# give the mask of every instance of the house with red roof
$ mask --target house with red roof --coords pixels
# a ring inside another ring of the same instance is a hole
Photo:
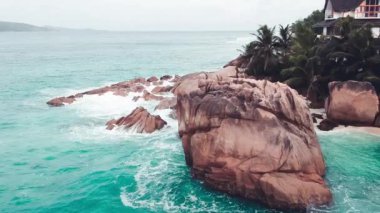
[[[375,38],[380,37],[380,0],[326,0],[324,8],[325,16],[325,21],[315,24],[313,27],[318,34],[325,35],[333,35],[337,33],[336,25],[338,18],[349,17],[347,16],[354,18],[354,25],[361,26],[365,24],[370,24],[372,27],[372,31]]]

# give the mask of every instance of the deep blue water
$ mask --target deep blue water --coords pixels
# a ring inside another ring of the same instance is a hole
[[[111,132],[105,130],[104,125],[107,120],[128,114],[135,106],[130,99],[108,95],[97,97],[87,97],[69,106],[58,108],[50,108],[44,103],[53,97],[72,94],[90,88],[130,79],[139,76],[147,77],[168,74],[184,74],[195,71],[204,71],[217,69],[236,56],[241,45],[248,41],[250,35],[245,32],[206,32],[200,33],[150,32],[122,33],[100,32],[66,32],[0,33],[0,212],[188,212],[268,212],[265,208],[252,202],[230,197],[203,187],[201,183],[192,179],[185,164],[180,141],[176,133],[176,122],[167,118],[166,112],[155,112],[169,120],[168,128],[149,136],[115,131]],[[329,212],[380,212],[380,137],[357,133],[339,132],[335,133],[318,133],[327,164],[327,179],[334,194],[334,204],[323,210]],[[151,111],[155,106],[150,103],[142,104]]]

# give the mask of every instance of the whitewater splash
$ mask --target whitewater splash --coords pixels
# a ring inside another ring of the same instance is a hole
[[[142,99],[134,102],[133,97],[142,95],[144,93],[130,93],[124,97],[115,95],[109,92],[103,95],[86,95],[72,103],[56,110],[64,110],[68,114],[72,114],[78,121],[62,131],[67,131],[71,140],[90,146],[98,143],[103,144],[107,142],[125,143],[132,151],[123,164],[128,182],[120,185],[120,203],[128,209],[144,209],[151,211],[175,212],[182,211],[198,211],[215,212],[219,210],[220,203],[230,203],[227,209],[237,211],[242,208],[233,199],[224,194],[205,191],[201,183],[192,179],[185,162],[181,142],[178,136],[178,126],[177,121],[170,117],[171,109],[154,110],[159,101],[146,101]],[[106,130],[105,123],[111,119],[126,116],[139,106],[145,107],[152,115],[158,115],[168,123],[162,130],[149,134],[138,134],[131,130],[117,129],[112,131]],[[166,98],[175,97],[172,93],[159,94]],[[155,86],[144,86],[146,91],[151,92]],[[166,80],[162,86],[173,86],[172,82]],[[67,91],[67,95],[83,91]]]
[[[142,138],[151,137],[152,135],[167,134],[170,132],[172,134],[177,132],[177,121],[170,116],[172,109],[156,110],[154,109],[160,102],[156,100],[152,100],[146,101],[141,98],[136,101],[134,98],[143,96],[143,92],[131,92],[126,96],[120,96],[116,95],[110,92],[100,95],[85,95],[71,104],[66,104],[65,109],[66,110],[75,114],[80,119],[87,122],[80,122],[69,127],[68,129],[71,139],[78,141],[103,141],[106,139],[115,140],[133,138]],[[107,130],[105,125],[107,121],[129,115],[136,107],[144,107],[151,115],[158,115],[167,122],[167,125],[161,130],[152,134],[138,134],[132,129],[126,130],[123,128],[117,128],[111,131]],[[63,94],[68,96],[72,94],[76,94],[85,91],[96,89],[97,88],[87,88],[79,90],[66,89],[62,91],[57,90],[43,91],[44,94],[50,94],[50,97],[57,94]],[[140,84],[136,84],[139,86],[143,86],[145,91],[151,93],[156,86],[152,84],[148,85]],[[161,87],[172,86],[174,85],[173,79],[170,79],[162,81]],[[174,94],[167,92],[154,95],[166,98],[173,98]]]
[[[227,41],[226,43],[230,44],[234,44],[245,45],[252,41],[253,39],[253,37],[252,36],[248,37],[248,36],[246,37],[237,37],[236,39]]]

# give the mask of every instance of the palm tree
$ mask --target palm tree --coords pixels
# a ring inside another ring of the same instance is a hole
[[[302,22],[298,22],[293,25],[294,37],[292,41],[291,52],[289,60],[290,62],[290,66],[282,70],[281,73],[282,77],[285,79],[285,83],[294,88],[299,89],[306,88],[311,82],[316,72],[317,67],[320,63],[320,58],[316,54],[316,49],[315,47],[317,38],[315,34],[308,25]]]
[[[254,75],[259,78],[262,77],[273,77],[275,73],[274,72],[278,64],[277,49],[276,42],[276,38],[274,35],[275,28],[269,28],[266,24],[258,29],[256,34],[251,34],[256,37],[256,40],[252,42],[245,47],[245,55],[251,58],[250,59],[247,70],[247,74]]]
[[[279,36],[275,36],[276,44],[283,54],[284,53],[289,53],[290,48],[292,43],[292,32],[289,25],[285,26],[281,25],[279,25]]]
[[[289,59],[290,51],[292,43],[292,32],[289,25],[285,26],[279,25],[279,36],[275,36],[276,44],[276,45],[278,49],[279,61],[281,65],[281,67],[285,67],[289,66]]]
[[[326,56],[331,60],[336,62],[336,66],[340,69],[334,69],[331,74],[334,79],[332,80],[365,80],[369,75],[371,80],[375,77],[371,69],[379,62],[373,43],[373,38],[371,28],[368,24],[360,28],[352,30],[353,29],[344,31],[344,36],[341,40],[340,47],[336,51],[332,51],[332,52]]]
[[[297,22],[293,27],[294,34],[290,51],[289,66],[281,70],[281,72],[284,82],[308,98],[312,103],[312,107],[321,107],[325,96],[328,92],[327,85],[328,80],[322,74],[325,69],[330,63],[325,56],[332,50],[334,50],[336,46],[336,40],[327,40],[323,38],[318,39],[316,34],[312,30],[309,25],[302,22]]]

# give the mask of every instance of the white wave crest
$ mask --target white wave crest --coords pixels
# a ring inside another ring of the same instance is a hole
[[[248,37],[238,37],[234,40],[227,41],[228,44],[238,44],[243,45],[247,44],[253,40],[252,37],[246,36]]]
[[[78,98],[75,102],[64,107],[66,112],[68,111],[73,113],[79,117],[79,122],[70,126],[68,130],[72,138],[78,141],[101,141],[113,139],[117,140],[130,138],[131,137],[148,137],[157,134],[176,134],[177,128],[177,121],[170,117],[171,110],[155,110],[155,108],[159,102],[154,100],[148,101],[141,99],[134,101],[134,97],[143,95],[143,93],[130,92],[127,96],[116,96],[111,92],[100,95],[85,95],[81,98]],[[152,115],[158,115],[168,123],[163,129],[152,134],[137,134],[131,129],[127,130],[123,128],[117,128],[111,131],[107,130],[105,125],[107,121],[125,116],[131,113],[135,109],[140,106],[146,108]],[[157,86],[151,85],[153,86],[145,86],[145,90],[150,92]],[[174,97],[173,93],[165,93],[158,95],[165,97]],[[170,86],[174,83],[165,80],[162,86]],[[68,93],[72,95],[76,93]]]

